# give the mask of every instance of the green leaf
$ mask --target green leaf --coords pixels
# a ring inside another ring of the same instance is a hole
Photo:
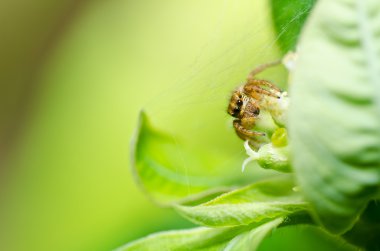
[[[359,219],[351,230],[345,233],[343,237],[351,243],[352,243],[367,250],[380,250],[380,205],[379,201],[371,201],[367,206],[365,210],[361,215]]]
[[[293,153],[293,162],[300,185],[307,199],[311,202],[317,217],[333,233],[341,233],[350,229],[369,200],[379,192],[380,180],[380,15],[374,14],[380,12],[380,1],[344,0],[329,1],[321,0],[317,5],[306,27],[299,45],[298,58],[290,90],[292,98],[289,114],[290,141]]]
[[[250,231],[241,234],[237,236],[229,242],[227,246],[222,250],[227,251],[248,251],[257,250],[257,249],[261,243],[265,238],[267,236],[271,233],[271,231],[278,227],[283,221],[283,218],[278,218],[274,220],[264,224]]]
[[[270,232],[281,224],[285,220],[282,218],[278,218],[274,220],[261,225],[253,229],[252,226],[213,228],[202,227],[186,230],[177,230],[169,231],[153,234],[130,243],[115,250],[116,251],[145,251],[168,250],[195,250],[199,251],[203,250],[212,251],[251,251],[256,250],[264,239]]]
[[[222,181],[215,178],[193,176],[189,175],[183,161],[178,154],[178,141],[173,137],[156,130],[151,126],[145,113],[141,111],[138,128],[133,144],[132,155],[133,162],[132,167],[136,178],[143,188],[152,199],[163,204],[167,204],[184,200],[196,200],[205,197],[212,197],[229,190],[229,188],[221,186]]]
[[[257,222],[263,222],[280,217],[285,217],[289,215],[306,209],[306,205],[302,200],[301,195],[293,190],[294,184],[288,175],[284,177],[279,177],[256,183],[243,188],[238,189],[220,196],[208,202],[195,206],[188,206],[176,205],[175,207],[184,217],[197,224],[209,226],[227,226],[246,225]]]
[[[290,50],[294,50],[301,30],[303,26],[305,21],[309,14],[316,0],[304,0],[300,1],[288,0],[271,0],[272,17],[278,38],[278,43],[284,54]]]
[[[240,227],[218,228],[214,229],[210,228],[201,227],[188,230],[179,230],[163,232],[150,235],[146,237],[130,243],[114,251],[132,251],[136,250],[143,251],[172,250],[170,251],[179,250],[223,250],[225,243],[237,235],[248,229],[245,227]]]

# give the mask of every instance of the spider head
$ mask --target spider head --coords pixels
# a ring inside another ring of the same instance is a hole
[[[235,90],[232,95],[228,106],[227,112],[232,116],[236,118],[239,118],[243,109],[244,101],[244,95],[240,87],[239,89]]]

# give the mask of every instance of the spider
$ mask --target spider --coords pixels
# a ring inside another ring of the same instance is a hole
[[[281,59],[277,61],[265,64],[259,66],[250,72],[244,85],[239,86],[233,93],[230,100],[227,112],[236,119],[233,120],[233,126],[237,134],[241,139],[249,141],[250,145],[255,148],[259,147],[260,136],[266,136],[265,133],[252,130],[254,127],[260,113],[260,106],[261,108],[265,97],[271,97],[279,99],[282,92],[280,89],[270,82],[266,80],[257,79],[255,76],[259,73],[270,67],[275,66],[281,63]]]

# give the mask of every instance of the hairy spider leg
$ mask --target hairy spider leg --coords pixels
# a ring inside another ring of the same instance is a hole
[[[244,86],[244,90],[248,95],[257,100],[261,100],[262,98],[260,94],[262,94],[273,97],[277,98],[281,98],[280,97],[277,93],[265,89],[260,86],[263,82],[268,82],[264,80],[254,80],[256,79],[250,81],[252,82]],[[279,91],[275,90],[278,92],[281,92]]]
[[[264,64],[261,65],[252,70],[249,74],[247,78],[247,80],[249,80],[254,79],[257,74],[263,71],[268,68],[275,66],[276,66],[282,63],[282,60],[276,60],[276,61]]]
[[[267,80],[257,79],[250,79],[248,80],[247,81],[245,85],[247,85],[245,86],[252,85],[263,86],[268,88],[268,89],[277,91],[278,92],[282,92],[280,88],[279,88],[274,84]]]
[[[243,140],[252,139],[256,136],[264,136],[267,134],[260,132],[252,131],[248,129],[247,129],[242,125],[242,121],[237,119],[233,121],[233,125],[235,129],[235,130],[239,137],[243,139]]]

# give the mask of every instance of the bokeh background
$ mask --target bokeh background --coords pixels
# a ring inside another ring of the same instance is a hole
[[[0,196],[0,250],[73,250],[82,251],[111,250],[127,242],[160,230],[187,228],[193,226],[169,209],[159,208],[146,198],[133,181],[130,168],[130,141],[136,126],[139,111],[144,108],[154,123],[184,140],[190,152],[200,145],[210,150],[206,155],[230,157],[219,159],[220,167],[234,169],[239,172],[244,153],[240,140],[234,135],[225,109],[231,92],[254,66],[282,57],[276,43],[278,37],[273,29],[269,1],[243,0],[238,1],[196,0],[108,0],[72,0],[50,1],[5,0],[0,2],[0,99],[1,109],[0,138],[1,187]],[[278,231],[263,244],[262,250],[270,250],[280,247],[284,250],[296,247],[302,249],[335,250],[343,245],[329,241],[326,235],[312,228],[298,227]],[[284,68],[267,72],[275,82],[284,88],[286,77]]]

